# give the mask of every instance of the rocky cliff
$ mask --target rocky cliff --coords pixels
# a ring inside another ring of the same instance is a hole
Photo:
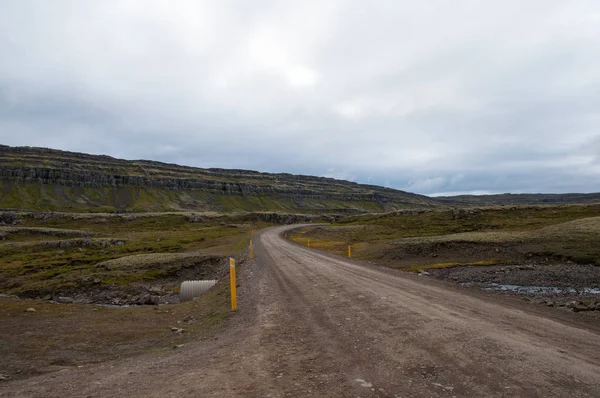
[[[345,212],[388,211],[403,208],[426,207],[438,206],[438,202],[430,198],[397,190],[327,178],[286,174],[274,174],[243,170],[215,169],[203,169],[143,160],[130,161],[110,157],[69,152],[43,148],[0,146],[0,208],[16,208],[38,210],[99,211],[154,211],[187,210],[241,211],[276,210],[314,212]]]

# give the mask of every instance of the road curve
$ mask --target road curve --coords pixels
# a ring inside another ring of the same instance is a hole
[[[416,277],[368,266],[295,245],[280,237],[288,227],[275,227],[258,234],[255,240],[256,263],[246,270],[241,282],[240,310],[226,332],[210,344],[200,343],[180,353],[158,358],[146,356],[81,372],[22,381],[23,396],[158,396],[291,397],[308,396],[333,397],[600,397],[600,334],[591,329],[577,327],[526,311],[490,296],[468,294],[457,289]],[[14,387],[3,396],[13,396]]]

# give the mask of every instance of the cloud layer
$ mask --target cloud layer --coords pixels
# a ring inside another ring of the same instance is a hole
[[[253,1],[171,1],[137,0],[85,2],[73,0],[7,0],[0,3],[0,143],[12,145],[44,146],[134,159],[145,158],[203,167],[241,168],[330,176],[428,194],[471,192],[600,192],[600,4],[595,1],[512,0],[499,2],[463,1]]]

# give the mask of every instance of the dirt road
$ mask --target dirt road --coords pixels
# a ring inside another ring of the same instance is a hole
[[[256,236],[255,243],[257,261],[243,271],[240,283],[239,311],[218,339],[191,344],[167,354],[148,354],[99,366],[66,371],[24,380],[0,384],[0,396],[79,397],[137,396],[152,397],[236,397],[296,397],[300,396],[341,397],[600,397],[600,335],[597,328],[569,325],[562,320],[531,313],[527,308],[498,299],[491,295],[475,295],[458,290],[439,282],[367,266],[300,247],[281,239],[280,234],[287,227],[276,227]]]

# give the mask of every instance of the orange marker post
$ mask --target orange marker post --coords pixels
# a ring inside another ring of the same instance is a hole
[[[351,247],[349,244],[348,249],[348,258],[351,258]]]
[[[230,257],[229,263],[230,261],[230,285],[231,299],[231,303],[232,311],[236,311],[237,309],[236,285],[236,266],[235,259],[231,258]]]
[[[308,239],[307,247],[310,248],[310,239]]]

